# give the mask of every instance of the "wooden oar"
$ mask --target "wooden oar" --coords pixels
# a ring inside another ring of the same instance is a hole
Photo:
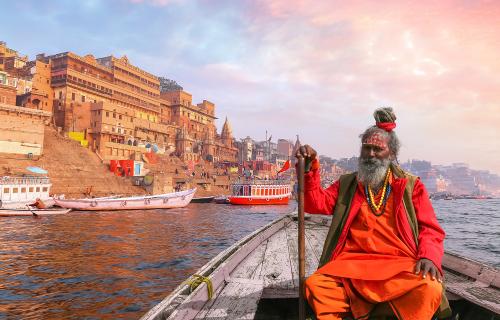
[[[298,184],[298,239],[299,273],[299,320],[305,320],[305,301],[304,297],[305,289],[304,285],[305,283],[305,234],[304,211],[304,181],[305,161],[303,157],[298,157],[298,170],[297,174]]]
[[[32,213],[34,217],[38,217],[38,214],[35,213],[30,206],[31,205],[26,204],[26,206],[31,213]]]

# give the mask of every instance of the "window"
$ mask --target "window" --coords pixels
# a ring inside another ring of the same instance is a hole
[[[119,115],[119,120],[122,120],[122,115]]]
[[[43,187],[42,191],[45,192],[47,192],[48,191],[48,187]]]
[[[18,188],[13,188],[13,193],[18,193]]]
[[[62,91],[59,91],[59,99],[62,99]]]
[[[21,189],[21,193],[26,193],[26,188],[24,187],[22,188]]]
[[[116,118],[116,113],[113,113],[113,118]]]
[[[73,92],[72,95],[72,99],[74,102],[76,94]]]
[[[10,188],[4,188],[4,193],[10,193]]]
[[[82,95],[81,98],[81,100],[84,104],[85,100],[85,96]]]
[[[40,187],[36,187],[36,192],[40,192]]]
[[[106,117],[109,117],[109,112],[107,110],[106,115]]]

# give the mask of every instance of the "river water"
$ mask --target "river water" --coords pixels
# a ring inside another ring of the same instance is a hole
[[[174,288],[217,254],[244,236],[282,215],[293,211],[297,205],[293,202],[286,206],[265,206],[245,207],[211,204],[193,204],[181,209],[119,212],[74,212],[65,216],[4,218],[0,220],[0,319],[137,319],[169,293]],[[440,200],[433,202],[440,221],[447,233],[445,249],[500,267],[500,199],[487,200]]]

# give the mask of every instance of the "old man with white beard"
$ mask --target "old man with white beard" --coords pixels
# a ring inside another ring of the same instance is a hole
[[[347,316],[357,319],[367,319],[378,304],[386,304],[399,319],[429,320],[435,315],[449,312],[447,301],[443,294],[441,261],[443,254],[444,231],[440,227],[424,186],[418,178],[403,171],[396,163],[400,143],[394,131],[396,116],[391,108],[376,109],[374,114],[376,125],[369,127],[361,136],[361,150],[357,172],[341,176],[339,180],[325,190],[321,188],[317,153],[311,146],[305,145],[299,148],[295,157],[304,157],[306,161],[305,188],[305,211],[309,213],[333,215],[332,222],[323,250],[319,269],[306,280],[306,297],[318,320],[327,319],[341,319]]]

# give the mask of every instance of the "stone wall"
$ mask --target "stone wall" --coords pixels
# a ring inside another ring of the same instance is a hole
[[[0,123],[0,153],[41,155],[43,150],[44,133],[45,123],[50,117],[51,113],[39,110],[30,109],[3,104],[0,104],[0,116],[2,120]]]

